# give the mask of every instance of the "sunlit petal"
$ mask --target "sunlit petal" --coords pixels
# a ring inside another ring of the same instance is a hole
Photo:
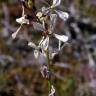
[[[53,35],[59,40],[63,42],[69,41],[68,40],[68,36],[55,34]]]
[[[29,24],[29,20],[25,18],[25,16],[18,18],[16,20],[17,23],[22,24]]]
[[[59,10],[55,10],[56,14],[57,13],[59,17],[60,18],[64,21],[66,21],[68,19],[69,15],[67,12],[64,12]]]
[[[57,18],[57,14],[50,14],[50,27],[51,31],[53,31],[55,27]]]
[[[56,90],[55,89],[53,85],[51,85],[51,91],[49,95],[50,96],[54,96]]]
[[[53,0],[53,4],[52,4],[51,8],[59,6],[61,2],[61,0]]]
[[[36,59],[38,58],[39,54],[39,50],[34,50],[34,55]]]
[[[33,42],[29,42],[28,45],[29,46],[33,48],[36,48],[36,46]]]

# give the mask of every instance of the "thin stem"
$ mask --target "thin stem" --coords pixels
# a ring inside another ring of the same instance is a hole
[[[51,91],[51,82],[52,84],[51,79],[51,74],[50,76],[51,68],[51,64],[49,56],[49,49],[47,47],[46,57],[47,55],[47,61],[49,73],[48,83],[49,85],[49,94]]]

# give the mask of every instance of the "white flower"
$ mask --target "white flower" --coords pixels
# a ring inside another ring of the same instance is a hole
[[[51,85],[51,91],[49,95],[50,96],[54,96],[56,90],[55,89],[53,85]]]
[[[57,14],[50,14],[50,30],[53,31],[54,30],[57,18]]]
[[[29,46],[35,48],[36,48],[36,46],[33,42],[29,42],[28,45]]]
[[[15,39],[23,24],[29,24],[29,20],[25,18],[27,16],[25,15],[24,14],[24,6],[22,6],[22,17],[16,19],[16,23],[17,21],[20,25],[21,24],[19,28],[18,27],[17,31],[12,34],[12,38]]]
[[[58,49],[60,52],[61,48],[61,41],[65,43],[66,42],[68,41],[68,36],[63,35],[53,34],[55,38],[59,40],[59,44]]]
[[[34,54],[35,58],[39,58],[38,57],[41,52],[45,58],[46,57],[46,53],[45,52],[47,49],[49,45],[49,39],[48,35],[45,39],[44,35],[40,41],[39,45],[37,47],[33,42],[29,42],[28,45],[29,46],[35,49],[34,52]]]
[[[43,50],[47,50],[47,49],[49,45],[49,36],[48,36],[42,41],[41,46],[41,47]]]
[[[59,17],[60,18],[64,21],[66,21],[67,20],[69,16],[67,12],[64,12],[59,10],[55,10],[56,14],[57,13]]]
[[[20,24],[29,24],[29,20],[25,18],[26,16],[24,14],[24,16],[17,19],[16,18],[16,22],[18,22]]]
[[[42,13],[46,14],[50,13],[49,12],[50,7],[46,8],[45,6],[43,7],[42,8]]]
[[[51,7],[52,8],[59,6],[61,2],[61,0],[53,0],[53,3]]]
[[[45,79],[49,78],[49,72],[48,67],[44,65],[45,66],[43,66],[40,68],[42,76],[44,77],[42,78],[47,78]]]
[[[68,36],[55,34],[53,35],[59,40],[63,42],[67,42],[68,40]]]
[[[34,50],[34,55],[36,59],[38,58],[40,53],[39,50]]]
[[[34,55],[36,59],[38,58],[40,53],[39,48],[39,47],[34,44],[36,43],[30,42],[29,41],[28,46],[29,46],[33,48],[34,48]]]
[[[62,49],[61,48],[61,41],[59,39],[59,43],[58,50]]]
[[[54,11],[59,17],[60,18],[64,21],[66,21],[68,19],[69,15],[67,12],[65,12],[58,10],[54,9],[53,8],[55,8],[59,6],[61,2],[61,0],[53,0],[53,4],[49,7],[42,7],[42,13],[46,15],[46,14],[51,13],[53,12],[51,11]],[[53,9],[53,10],[52,10],[50,9]]]
[[[50,59],[51,59],[55,58],[53,57],[58,53],[54,52],[52,53],[51,54]]]

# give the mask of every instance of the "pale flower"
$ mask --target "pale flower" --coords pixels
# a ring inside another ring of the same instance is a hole
[[[21,17],[17,19],[16,18],[16,22],[20,24],[29,24],[29,20],[27,18],[26,20],[26,15],[25,15]]]
[[[49,95],[50,96],[54,96],[56,90],[55,89],[53,85],[51,85],[51,91]]]
[[[55,8],[59,6],[61,2],[61,0],[53,0],[53,2],[51,6],[47,8],[48,7],[42,7],[42,13],[46,15],[46,14],[50,13],[49,14],[51,13],[52,15],[52,12],[55,12],[59,17],[60,18],[64,21],[68,19],[69,15],[67,12],[59,11],[61,10],[56,10]]]
[[[12,34],[12,37],[14,40],[22,27],[23,24],[29,24],[29,20],[27,18],[26,20],[26,15],[24,15],[24,6],[22,6],[22,17],[16,19],[16,22],[20,24],[20,26],[17,30],[17,31]]]

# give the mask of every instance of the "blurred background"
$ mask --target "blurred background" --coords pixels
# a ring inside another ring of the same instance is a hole
[[[69,19],[65,22],[60,22],[62,21],[58,19],[57,27],[56,28],[56,32],[60,32],[60,33],[68,35],[70,39],[61,52],[54,57],[52,61],[53,61],[52,70],[53,72],[52,81],[56,89],[56,96],[96,96],[96,0],[62,0],[62,1],[61,5],[56,9],[64,10],[62,11],[67,11],[70,15]],[[48,94],[48,87],[47,80],[45,80],[42,76],[40,72],[40,67],[44,64],[46,64],[46,61],[41,55],[38,60],[34,58],[33,51],[33,49],[26,45],[30,41],[38,42],[37,38],[39,39],[41,35],[41,32],[37,32],[33,30],[32,26],[26,25],[21,29],[16,39],[14,40],[12,39],[11,34],[17,30],[17,29],[20,25],[16,22],[16,18],[21,17],[21,11],[22,13],[21,6],[19,0],[0,0],[0,96],[47,96]],[[44,5],[45,7],[46,5],[46,1],[50,4],[51,0],[36,0],[36,5],[37,9]],[[57,41],[52,39],[53,41],[52,45],[55,50],[55,45]]]

